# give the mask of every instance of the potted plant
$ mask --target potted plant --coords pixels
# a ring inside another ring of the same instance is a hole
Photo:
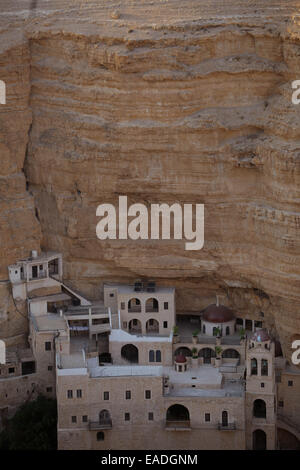
[[[197,344],[198,340],[199,329],[198,331],[198,329],[196,330],[192,333],[192,338],[193,344]]]
[[[176,325],[174,325],[173,330],[173,343],[178,343],[180,339],[179,334],[179,327]]]
[[[221,346],[216,346],[215,349],[216,356],[215,361],[215,366],[218,367],[221,365],[221,358],[222,350]]]
[[[192,366],[193,368],[198,366],[198,352],[197,348],[193,347],[195,348],[192,348]]]

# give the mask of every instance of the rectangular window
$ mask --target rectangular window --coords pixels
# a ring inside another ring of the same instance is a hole
[[[153,412],[149,412],[148,415],[148,419],[149,421],[153,421],[154,417],[154,416]]]
[[[45,343],[45,350],[47,351],[51,351],[51,343],[52,342],[48,341],[46,342]]]
[[[125,320],[123,323],[123,329],[127,329],[127,323]]]
[[[72,390],[68,390],[67,393],[67,397],[68,399],[72,399],[73,397],[73,391]]]
[[[261,383],[261,388],[264,388],[265,384],[263,383]]]
[[[288,381],[288,386],[291,387],[293,386],[293,381],[291,380]]]
[[[77,421],[77,417],[76,416],[72,416],[72,423],[76,423]]]
[[[168,328],[168,323],[169,322],[165,321],[163,323],[163,328]]]
[[[125,397],[127,398],[125,399],[131,399],[131,391],[126,391]]]
[[[121,310],[125,310],[125,302],[121,302]]]
[[[114,293],[110,293],[110,297],[114,297]]]
[[[52,371],[53,370],[53,366],[49,365],[51,366],[48,366],[48,371]]]
[[[147,399],[151,399],[151,391],[150,390],[146,390],[145,393],[145,398]]]
[[[103,399],[105,400],[109,400],[109,392],[107,391],[106,390],[103,394]]]
[[[14,367],[10,367],[8,370],[9,373],[11,374],[15,372],[15,368]]]
[[[168,302],[164,302],[164,310],[168,310]]]
[[[52,392],[52,387],[47,387],[46,390],[49,394],[50,393]]]
[[[278,401],[278,407],[284,407],[284,402],[285,401],[282,400]]]
[[[124,417],[125,421],[130,421],[130,413],[125,413]]]
[[[87,415],[83,415],[82,418],[82,422],[86,423],[88,420],[88,416]]]
[[[82,398],[82,391],[83,390],[79,389],[77,391],[77,398]]]
[[[205,413],[205,422],[210,422],[210,413]]]

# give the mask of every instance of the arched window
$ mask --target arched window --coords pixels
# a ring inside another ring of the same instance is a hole
[[[219,328],[215,327],[213,329],[213,336],[218,336],[219,332]]]
[[[140,313],[141,311],[141,303],[139,299],[137,298],[133,298],[128,301],[128,312],[133,313]]]
[[[142,332],[142,328],[141,321],[137,319],[133,319],[129,321],[128,328],[129,333],[134,334],[139,334]]]
[[[157,299],[153,298],[148,298],[146,302],[146,312],[149,313],[153,313],[158,312],[159,308],[158,309],[159,305]]]
[[[99,414],[99,424],[104,425],[111,425],[111,419],[110,412],[108,410],[104,409],[105,410],[101,410]]]
[[[264,359],[262,359],[261,364],[261,375],[264,376],[268,376],[268,360]]]
[[[226,328],[226,335],[230,335],[230,329],[228,325]]]
[[[162,351],[158,350],[156,352],[156,362],[161,362],[161,352]]]
[[[155,359],[154,350],[150,350],[149,353],[149,362],[155,362]]]
[[[264,400],[260,399],[256,399],[253,404],[253,416],[257,418],[266,418],[266,404]]]
[[[257,360],[254,358],[252,358],[251,361],[251,375],[257,375]]]
[[[98,432],[97,433],[97,441],[104,441],[104,432],[100,431]]]
[[[149,333],[159,333],[159,322],[155,319],[149,319],[146,323],[146,332]]]

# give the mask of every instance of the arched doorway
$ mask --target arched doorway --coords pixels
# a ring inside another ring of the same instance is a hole
[[[141,334],[142,332],[142,328],[141,321],[137,319],[133,319],[129,321],[128,328],[129,333],[136,334]]]
[[[128,301],[128,312],[131,313],[140,313],[141,311],[141,304],[140,300],[136,298],[133,298]]]
[[[228,425],[228,413],[227,411],[223,411],[222,414],[222,425],[223,427],[227,427]]]
[[[166,420],[172,422],[189,422],[190,418],[189,414],[189,410],[184,406],[179,404],[174,404],[168,408],[166,415]]]
[[[158,309],[159,305],[157,299],[153,298],[149,298],[146,302],[146,312],[149,313],[153,313],[158,312],[159,308]]]
[[[128,345],[124,345],[121,350],[121,357],[127,361],[131,363],[138,363],[138,351],[137,347],[131,344],[126,344]]]
[[[253,450],[266,450],[266,433],[263,431],[259,429],[258,429],[253,432]]]
[[[257,418],[266,418],[266,405],[265,401],[261,399],[258,399],[253,402],[253,416]]]
[[[146,332],[149,333],[159,333],[159,322],[155,319],[149,319],[146,323]]]
[[[215,351],[210,348],[204,348],[200,350],[198,355],[199,355],[200,358],[203,358],[203,363],[206,364],[211,364],[211,358],[214,357],[215,357]]]

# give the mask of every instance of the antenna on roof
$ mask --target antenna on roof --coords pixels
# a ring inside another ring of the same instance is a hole
[[[216,295],[216,306],[219,307],[219,297],[220,296]]]

